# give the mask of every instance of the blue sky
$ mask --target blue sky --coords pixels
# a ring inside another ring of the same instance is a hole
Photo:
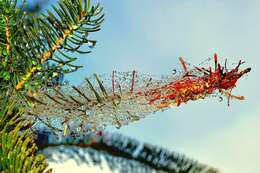
[[[184,1],[170,0],[163,0],[159,1],[153,0],[109,0],[101,2],[105,9],[106,18],[101,31],[90,36],[98,40],[98,44],[92,53],[83,57],[79,56],[78,64],[84,64],[84,68],[66,77],[74,84],[80,84],[83,78],[93,73],[110,74],[112,70],[127,71],[134,69],[146,74],[170,74],[172,69],[179,67],[178,57],[183,56],[191,65],[197,65],[217,52],[220,57],[220,61],[224,62],[224,58],[228,58],[230,67],[241,59],[246,61],[245,67],[249,66],[253,69],[248,76],[239,81],[238,86],[232,93],[246,96],[246,101],[233,100],[228,108],[226,101],[219,102],[217,98],[210,98],[175,107],[167,111],[154,114],[142,120],[121,128],[119,132],[148,143],[155,144],[186,155],[218,168],[223,172],[240,173],[260,172],[260,141],[259,137],[260,131],[260,114],[259,105],[260,92],[259,71],[260,63],[259,57],[260,45],[260,0],[188,0]],[[65,165],[57,167],[55,172],[64,172]]]

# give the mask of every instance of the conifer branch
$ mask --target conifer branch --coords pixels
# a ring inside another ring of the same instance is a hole
[[[51,46],[51,49],[43,53],[42,57],[40,59],[40,64],[44,64],[52,55],[54,51],[55,52],[57,50],[58,46],[60,46],[65,39],[73,32],[73,29],[69,26],[68,25],[69,29],[65,30],[63,36],[57,40],[55,44]],[[32,67],[29,71],[16,86],[16,90],[17,90],[21,89],[24,85],[25,82],[34,74],[37,69],[37,67]]]
[[[42,69],[36,67],[43,64],[50,59],[52,59],[58,63],[59,68],[69,63],[59,58],[59,54],[68,59],[72,60],[72,58],[63,53],[61,49],[73,52],[84,53],[90,53],[90,51],[83,51],[79,50],[82,44],[86,43],[90,44],[91,47],[95,45],[97,41],[89,40],[87,37],[89,32],[93,32],[98,31],[103,20],[104,15],[100,15],[103,8],[99,8],[99,4],[96,6],[90,7],[90,1],[84,1],[84,3],[80,0],[70,1],[72,0],[61,0],[57,3],[59,3],[60,9],[53,6],[54,10],[58,16],[57,17],[49,11],[47,11],[48,15],[43,14],[40,18],[36,19],[35,20],[38,26],[37,27],[40,31],[39,36],[44,37],[47,41],[47,45],[41,45],[49,47],[48,49],[41,53],[41,55],[38,59],[38,64],[33,66],[27,71],[25,75],[18,83],[15,88],[17,90],[21,89],[28,80],[36,71]],[[58,50],[58,54],[53,55]],[[96,20],[91,18],[96,17]],[[88,28],[85,26],[90,26]]]

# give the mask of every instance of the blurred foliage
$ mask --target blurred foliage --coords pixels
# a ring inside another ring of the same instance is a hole
[[[44,156],[40,154],[36,154],[37,147],[32,137],[32,133],[27,129],[30,124],[24,121],[20,118],[23,112],[15,107],[14,97],[11,99],[5,99],[0,114],[0,172],[7,173],[17,172],[21,173],[30,172],[34,173],[41,172],[51,172],[51,170],[44,171],[48,165],[46,161],[44,160]]]
[[[176,173],[201,173],[199,172],[208,173],[215,173],[220,172],[216,169],[200,163],[181,154],[168,151],[162,148],[143,143],[138,141],[118,134],[106,133],[100,132],[96,135],[92,134],[84,136],[73,136],[73,135],[57,138],[53,132],[38,130],[37,132],[38,136],[37,143],[40,149],[40,153],[45,154],[48,160],[56,162],[62,162],[72,158],[79,164],[84,163],[90,165],[98,166],[102,168],[105,160],[111,170],[127,173],[156,172],[167,173],[165,172]],[[58,154],[59,158],[52,147],[63,145],[64,147],[55,148],[56,152],[68,155],[65,157]],[[77,149],[75,146],[81,147]],[[44,149],[48,147],[45,151]]]

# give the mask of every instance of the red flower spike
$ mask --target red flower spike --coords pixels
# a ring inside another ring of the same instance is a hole
[[[218,62],[217,54],[214,54],[215,72],[212,72],[211,67],[207,68],[210,70],[204,68],[200,68],[196,67],[197,72],[201,73],[202,71],[204,72],[202,76],[194,74],[192,74],[192,78],[184,75],[184,77],[169,84],[156,89],[156,93],[153,94],[157,96],[152,98],[149,103],[153,103],[159,100],[165,105],[166,101],[176,103],[178,107],[182,102],[186,102],[190,100],[196,100],[200,98],[204,98],[206,95],[211,94],[215,91],[220,90],[230,90],[234,88],[238,79],[245,74],[251,71],[251,68],[247,68],[239,72],[239,66],[244,63],[240,60],[238,64],[235,68],[228,72],[227,69],[224,73],[225,68],[221,66]],[[181,57],[180,60],[181,64],[184,70],[188,73],[186,65],[183,59]],[[158,93],[166,92],[165,89],[168,89],[169,94],[162,97],[158,97]],[[230,99],[231,94],[227,97]],[[239,98],[235,96],[231,98]]]

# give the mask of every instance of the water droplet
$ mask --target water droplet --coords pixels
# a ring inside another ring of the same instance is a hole
[[[175,69],[174,70],[173,68],[172,73],[174,76],[177,72],[177,70]]]
[[[63,83],[63,85],[69,85],[69,81],[67,80],[66,79]]]
[[[76,69],[76,67],[70,67],[68,68],[72,71],[75,71]]]
[[[59,75],[57,72],[53,72],[52,76],[55,77]]]
[[[118,122],[115,124],[115,127],[118,129],[120,129],[122,125]]]
[[[87,110],[86,113],[87,116],[92,116],[93,114],[93,112],[89,110]]]
[[[41,75],[43,73],[41,72],[37,72],[36,75]]]
[[[92,49],[95,47],[96,43],[96,41],[88,41],[88,43],[87,43],[89,48]]]

